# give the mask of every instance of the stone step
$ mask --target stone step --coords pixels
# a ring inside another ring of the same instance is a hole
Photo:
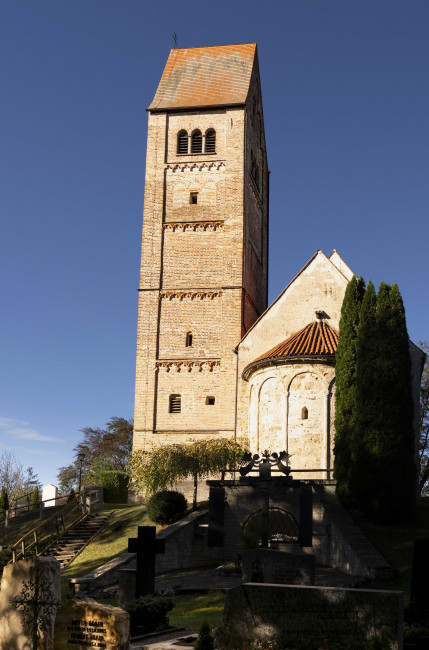
[[[85,520],[69,531],[49,550],[49,554],[57,558],[60,564],[61,569],[65,568],[77,556],[81,550],[95,535],[110,517],[107,515],[93,515]]]

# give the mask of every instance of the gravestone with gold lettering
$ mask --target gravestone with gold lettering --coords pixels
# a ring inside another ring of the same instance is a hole
[[[99,603],[90,599],[86,600],[75,600],[69,601],[62,606],[58,612],[55,621],[54,650],[86,650],[90,648],[94,650],[128,650],[130,641],[129,613],[119,608]]]
[[[381,648],[392,650],[401,650],[403,638],[403,592],[322,587],[246,583],[228,591],[222,622],[216,633],[217,647],[221,650],[250,647],[257,642],[281,648],[308,646],[313,647],[326,647],[332,644],[345,649],[367,650],[377,638]]]

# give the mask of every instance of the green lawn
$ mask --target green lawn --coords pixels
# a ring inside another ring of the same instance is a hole
[[[170,625],[190,629],[199,630],[201,623],[205,620],[208,622],[211,628],[218,626],[221,620],[226,596],[225,593],[218,591],[211,591],[204,594],[193,593],[190,594],[178,595],[173,598],[174,604],[173,610],[169,614],[169,619]]]
[[[97,511],[113,513],[106,524],[93,540],[61,574],[63,598],[67,594],[67,579],[73,577],[82,577],[119,554],[127,550],[128,538],[137,536],[137,526],[142,525],[155,525],[147,516],[145,507],[141,505],[111,504],[102,504]],[[162,528],[158,526],[158,531]]]
[[[20,516],[9,519],[8,528],[5,527],[3,521],[0,525],[0,544],[4,547],[13,545],[21,537],[32,530],[36,526],[40,523],[40,517],[38,509],[37,511],[30,511]],[[42,511],[43,519],[47,519],[53,513],[47,508]],[[54,523],[51,528],[54,530]]]

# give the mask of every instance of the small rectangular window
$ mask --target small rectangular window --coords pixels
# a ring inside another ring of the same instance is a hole
[[[177,394],[174,394],[169,396],[169,412],[172,413],[180,413],[181,411],[181,395]]]
[[[198,192],[191,192],[190,195],[190,204],[197,204],[198,200]]]
[[[215,397],[211,396],[207,396],[206,399],[206,405],[214,405],[215,403]]]

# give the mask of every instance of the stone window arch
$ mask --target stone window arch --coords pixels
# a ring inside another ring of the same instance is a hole
[[[208,129],[205,135],[205,153],[215,153],[216,151],[216,131],[213,129]]]
[[[301,411],[301,419],[304,420],[308,419],[308,408],[305,406],[304,406]]]
[[[188,347],[192,347],[193,345],[193,333],[190,331],[189,330],[186,334],[186,339],[185,346]]]
[[[187,131],[182,129],[177,135],[177,153],[180,154],[187,154],[188,152],[188,145],[189,139]]]
[[[197,129],[192,132],[191,139],[191,153],[193,154],[202,153],[202,135],[201,130]]]
[[[283,384],[278,377],[271,376],[266,379],[260,387],[258,399],[258,447],[257,452],[263,452],[266,448],[273,452],[278,452],[284,450],[286,446],[286,396]]]

